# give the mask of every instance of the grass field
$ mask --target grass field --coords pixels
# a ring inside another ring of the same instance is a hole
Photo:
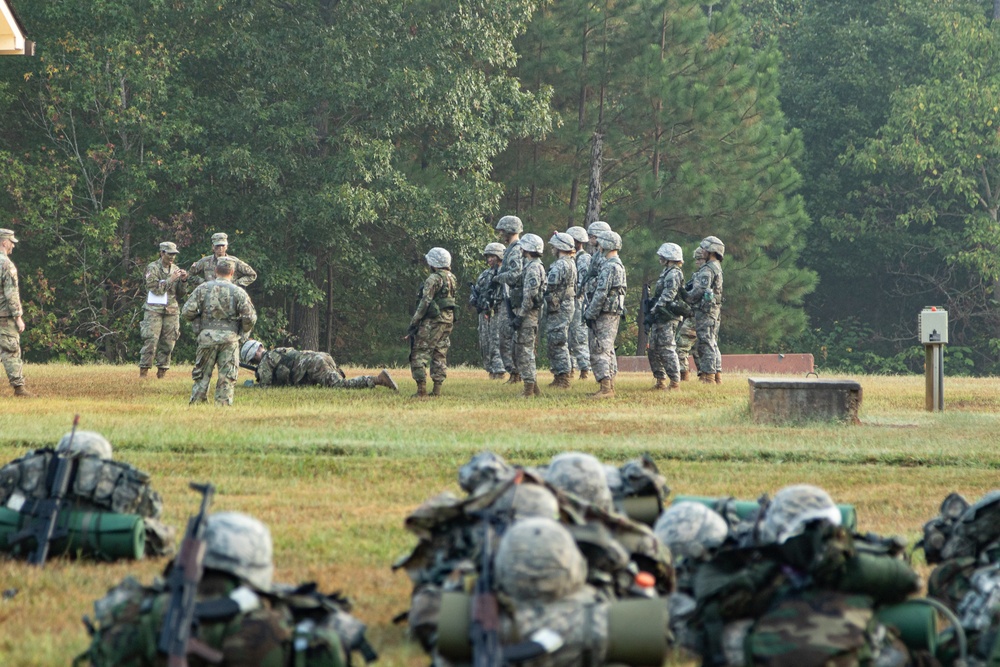
[[[355,600],[357,614],[369,624],[369,638],[382,654],[380,665],[426,665],[426,659],[389,620],[407,606],[410,585],[404,573],[391,573],[390,564],[416,542],[402,527],[404,517],[423,500],[447,488],[457,491],[456,468],[478,450],[491,449],[518,463],[540,464],[562,450],[583,450],[613,463],[649,451],[675,492],[754,498],[793,482],[819,483],[839,501],[857,505],[860,529],[903,535],[912,542],[948,492],[958,490],[971,500],[999,484],[1000,379],[947,379],[945,387],[946,413],[923,413],[923,377],[863,377],[862,426],[761,427],[748,421],[746,376],[728,375],[719,387],[689,382],[673,394],[648,393],[649,376],[624,374],[616,382],[620,397],[610,402],[587,401],[593,382],[531,402],[519,398],[517,389],[487,380],[479,370],[452,370],[443,398],[433,401],[409,401],[414,386],[405,369],[394,372],[402,391],[341,391],[317,388],[260,390],[238,386],[233,408],[188,407],[190,367],[175,367],[165,379],[140,381],[135,367],[46,365],[25,368],[35,400],[14,400],[6,387],[0,400],[0,463],[18,457],[30,448],[54,444],[80,413],[81,428],[100,431],[113,442],[117,457],[151,473],[157,490],[165,497],[165,520],[182,530],[199,497],[186,489],[189,480],[210,480],[219,487],[214,509],[245,511],[269,523],[275,542],[276,581],[316,580],[325,590],[342,589]],[[130,572],[147,581],[164,568],[164,560],[108,565],[55,559],[43,571],[0,559],[0,589],[19,588],[17,596],[0,603],[0,665],[66,665],[88,643],[81,619],[105,591]],[[349,378],[363,370],[346,368]]]

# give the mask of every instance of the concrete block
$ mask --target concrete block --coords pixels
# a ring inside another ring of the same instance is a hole
[[[848,380],[802,379],[797,380],[779,379],[749,378],[751,416],[754,421],[776,423],[810,421],[842,421],[854,424],[860,423],[858,414],[862,401],[862,387],[857,381]]]

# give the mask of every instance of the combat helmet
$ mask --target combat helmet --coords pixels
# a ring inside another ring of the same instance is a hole
[[[558,250],[566,252],[571,252],[575,250],[575,241],[573,237],[566,233],[556,232],[552,237],[549,242],[551,246]]]
[[[683,253],[681,247],[675,243],[664,243],[659,248],[656,254],[664,259],[668,261],[683,261]]]
[[[610,226],[607,222],[601,221],[596,221],[587,226],[587,231],[589,236],[595,236],[596,238],[598,232],[608,232],[612,231]]]
[[[596,234],[599,246],[605,251],[620,250],[622,246],[622,240],[620,235],[612,231],[601,231]]]
[[[261,342],[253,339],[248,339],[242,346],[240,353],[240,359],[243,364],[252,364],[259,349],[264,347]]]
[[[59,454],[78,454],[93,456],[106,460],[112,459],[112,446],[106,438],[97,432],[89,431],[78,431],[74,433],[70,432],[65,434],[58,443],[56,449]],[[72,438],[72,444],[69,443]]]
[[[523,230],[523,225],[521,220],[518,216],[508,215],[500,218],[495,227],[496,231],[501,231],[512,234],[520,234]]]
[[[589,240],[587,230],[580,226],[570,226],[565,232],[577,242],[586,244]]]
[[[699,246],[694,249],[693,254],[693,259],[697,261],[698,260],[704,260],[706,257],[706,252],[704,248],[699,245]]]
[[[458,474],[459,485],[466,492],[472,494],[478,488],[487,483],[492,484],[511,477],[515,469],[498,455],[489,451],[485,451],[476,454],[465,464],[460,467]]]
[[[438,247],[434,247],[424,256],[429,266],[436,269],[446,269],[451,267],[451,255],[446,249]]]
[[[273,548],[271,535],[267,527],[260,521],[248,515],[236,512],[213,513],[207,519],[205,531],[205,544],[204,567],[226,572],[246,581],[259,590],[268,591],[271,587],[274,569],[272,559]]]
[[[695,559],[703,559],[709,557],[725,540],[728,534],[728,526],[724,518],[703,504],[690,501],[677,502],[667,509],[657,520],[654,526],[654,534],[674,555]]]
[[[488,255],[494,255],[498,257],[502,258],[505,252],[505,248],[502,244],[495,242],[491,242],[485,246],[482,254],[485,256]]]
[[[509,512],[513,520],[519,520],[538,517],[557,520],[559,516],[559,504],[555,496],[544,485],[529,483],[512,484],[492,505],[492,509],[501,512]]]
[[[587,572],[586,562],[569,531],[555,520],[546,518],[529,518],[514,523],[501,539],[495,558],[496,579],[499,589],[516,599],[549,602],[558,600],[579,591],[585,584]]]
[[[720,257],[724,257],[725,253],[725,245],[718,237],[712,236],[707,236],[701,242],[700,247],[709,253],[713,252],[718,254]]]
[[[520,238],[519,244],[523,251],[540,255],[544,253],[544,243],[540,236],[529,233]]]
[[[548,483],[602,509],[610,511],[613,505],[612,496],[603,464],[591,455],[578,452],[567,452],[555,456],[545,471],[544,476]]]
[[[788,540],[803,533],[807,525],[813,521],[824,520],[838,527],[842,521],[841,513],[827,492],[819,487],[804,484],[785,487],[776,494],[765,512],[759,535],[761,544],[783,544]]]

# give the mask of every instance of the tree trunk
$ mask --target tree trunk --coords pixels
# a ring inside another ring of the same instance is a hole
[[[334,272],[332,263],[328,261],[327,266],[327,295],[326,332],[326,352],[332,355],[332,350],[334,335],[333,336],[334,313],[334,293],[333,289],[334,281]]]
[[[592,223],[600,219],[601,203],[601,176],[603,141],[603,135],[599,128],[593,133],[590,168],[590,177],[587,208],[584,227],[588,227]]]

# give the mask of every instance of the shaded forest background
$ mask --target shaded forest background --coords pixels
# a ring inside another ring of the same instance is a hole
[[[922,367],[915,322],[922,305],[946,306],[951,316],[948,373],[995,374],[1000,370],[999,307],[1000,251],[1000,0],[754,0],[708,3],[679,0],[184,0],[66,0],[14,3],[39,55],[0,59],[0,226],[14,228],[28,329],[22,342],[29,360],[136,361],[144,269],[162,239],[178,242],[182,267],[209,253],[212,232],[228,232],[231,253],[251,263],[261,276],[249,290],[261,316],[255,335],[268,343],[328,350],[340,361],[369,364],[405,362],[404,332],[428,248],[438,244],[451,250],[461,285],[475,279],[496,218],[513,212],[543,238],[570,225],[603,218],[624,235],[632,313],[619,352],[634,352],[639,288],[659,273],[654,251],[665,240],[680,243],[688,257],[700,238],[714,233],[727,243],[722,351],[813,352],[820,366],[852,372],[912,372]],[[452,361],[476,361],[475,312],[464,309],[453,336]],[[193,357],[191,336],[184,334],[177,356]]]

